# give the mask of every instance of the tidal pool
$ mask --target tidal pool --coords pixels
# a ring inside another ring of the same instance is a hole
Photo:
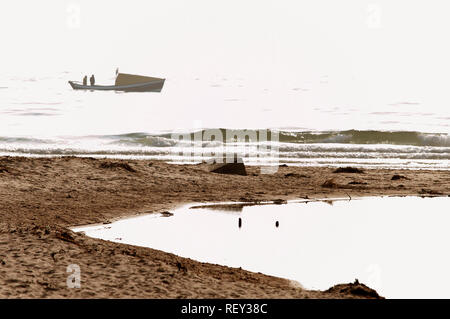
[[[380,295],[390,298],[450,298],[450,222],[449,197],[424,198],[418,197],[371,197],[362,199],[315,201],[294,201],[284,204],[247,205],[243,204],[224,205],[186,206],[173,211],[173,215],[168,217],[161,214],[154,214],[121,220],[110,224],[73,228],[74,232],[83,231],[89,236],[117,242],[154,248],[200,261],[235,267],[294,280],[307,289],[327,289],[335,284],[352,282],[356,279],[377,290]]]

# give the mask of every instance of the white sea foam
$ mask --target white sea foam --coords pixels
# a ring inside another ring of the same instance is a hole
[[[444,134],[432,134],[409,132],[363,132],[357,131],[343,132],[289,132],[279,131],[280,138],[284,141],[274,142],[277,150],[276,155],[280,162],[296,165],[323,165],[332,166],[344,164],[371,167],[409,167],[450,169],[450,147],[445,144],[449,142],[449,137]],[[199,140],[176,140],[168,133],[161,134],[131,133],[120,135],[46,138],[22,137],[0,137],[0,154],[4,155],[37,156],[64,156],[68,155],[119,158],[125,158],[160,159],[180,163],[193,163],[208,159],[212,156],[229,152],[234,152],[243,157],[245,162],[250,165],[270,164],[274,160],[273,156],[265,157],[260,148],[270,146],[272,142],[266,141],[233,142],[224,140],[207,141]],[[368,141],[372,140],[378,138],[391,138],[391,142],[396,144],[380,143],[376,144],[362,143],[364,137]],[[349,142],[350,135],[361,143]],[[306,140],[310,143],[301,142]]]

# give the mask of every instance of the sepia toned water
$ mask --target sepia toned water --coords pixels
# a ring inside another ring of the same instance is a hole
[[[168,77],[162,93],[128,93],[72,90],[67,80],[80,80],[83,74],[72,71],[47,72],[47,74],[0,75],[0,155],[40,156],[69,155],[102,157],[159,159],[181,163],[195,163],[207,158],[207,154],[219,152],[231,144],[247,164],[261,164],[259,146],[264,145],[265,140],[243,141],[226,139],[224,130],[224,139],[196,141],[196,157],[187,152],[194,144],[174,138],[173,133],[207,132],[211,129],[233,129],[242,136],[260,129],[279,134],[275,142],[279,164],[330,166],[352,165],[371,167],[448,169],[450,165],[449,113],[442,105],[411,100],[386,100],[373,108],[362,95],[344,97],[333,94],[342,84],[328,77],[318,78],[309,82],[302,81],[279,84],[257,82],[252,79],[233,75],[197,77],[193,73],[189,78],[174,74],[152,73],[150,69],[146,75]],[[98,84],[114,83],[114,72],[104,70],[96,76]],[[322,96],[330,94],[331,98],[324,102]],[[347,90],[353,85],[347,82]]]
[[[306,288],[324,290],[336,284],[352,282],[356,279],[374,289],[382,296],[390,298],[449,298],[450,277],[448,273],[450,261],[448,252],[450,216],[448,212],[449,198],[391,197],[378,197],[353,200],[346,199],[311,202],[299,201],[281,205],[251,205],[239,204],[214,206],[210,205],[183,208],[173,211],[173,216],[167,217],[156,214],[121,220],[107,225],[79,227],[72,230],[85,232],[89,236],[122,243],[154,248],[199,261],[234,267],[295,280]]]

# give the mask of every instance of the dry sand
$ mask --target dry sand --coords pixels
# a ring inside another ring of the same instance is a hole
[[[448,196],[450,192],[450,171],[366,170],[362,173],[334,173],[332,168],[280,167],[277,173],[272,175],[261,175],[257,167],[247,168],[248,176],[226,175],[207,172],[206,165],[173,165],[156,161],[127,161],[69,157],[55,158],[34,158],[0,157],[0,297],[21,298],[203,298],[337,298],[377,297],[375,292],[358,283],[338,285],[327,291],[310,291],[291,284],[287,280],[227,267],[202,263],[156,250],[102,241],[71,232],[68,227],[93,223],[106,223],[121,217],[173,209],[180,204],[221,201],[251,201],[355,196],[393,195]],[[66,285],[68,264],[78,264],[81,269],[81,289],[69,289]],[[394,174],[405,176],[392,180]]]

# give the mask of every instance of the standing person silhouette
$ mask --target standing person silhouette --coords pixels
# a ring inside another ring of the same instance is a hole
[[[83,79],[83,85],[85,85],[86,87],[87,83],[87,76],[85,75]]]
[[[90,85],[93,86],[95,85],[95,79],[94,75],[91,75],[90,80]]]

